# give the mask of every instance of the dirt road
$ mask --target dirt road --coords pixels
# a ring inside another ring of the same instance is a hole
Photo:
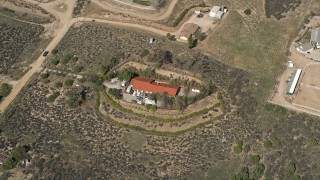
[[[125,11],[120,10],[113,7],[107,5],[103,3],[98,0],[92,0],[90,1],[98,5],[102,8],[109,11],[121,13],[129,15],[140,18],[153,21],[159,21],[163,20],[167,18],[171,15],[174,8],[178,1],[179,0],[172,0],[172,1],[164,13],[160,15],[158,14],[148,14],[148,15],[131,12]]]
[[[39,5],[49,12],[53,12],[55,13],[51,13],[57,18],[61,18],[59,22],[62,26],[62,27],[57,30],[57,34],[46,48],[46,50],[50,51],[55,48],[62,39],[72,25],[73,23],[77,21],[77,19],[72,19],[72,15],[73,9],[76,3],[76,0],[68,0],[68,10],[64,13],[54,12],[52,7],[54,7],[57,2],[49,3],[45,4],[41,3]],[[30,65],[32,68],[20,79],[17,82],[13,87],[12,91],[11,92],[4,100],[0,105],[0,112],[4,112],[21,90],[27,83],[30,79],[34,73],[41,71],[41,67],[44,62],[46,58],[41,55],[35,62]],[[30,0],[26,1],[30,2]]]
[[[69,0],[66,2],[63,0],[58,0],[51,3],[40,3],[33,0],[25,0],[25,1],[36,4],[43,8],[56,17],[57,20],[51,24],[59,24],[56,30],[55,36],[48,46],[45,49],[49,51],[53,50],[59,43],[63,38],[73,24],[77,22],[82,22],[86,21],[89,22],[93,22],[105,23],[118,26],[129,28],[135,28],[144,30],[152,32],[160,35],[165,36],[168,32],[154,28],[142,25],[136,24],[119,22],[99,19],[81,17],[77,18],[72,18],[72,13],[74,8],[76,4],[76,0]],[[28,82],[33,75],[34,74],[42,69],[42,65],[45,61],[46,58],[41,55],[35,62],[30,65],[32,68],[20,79],[16,83],[13,87],[11,92],[3,101],[0,105],[0,112],[4,112],[6,109],[12,102],[21,90]],[[61,3],[67,5],[67,12],[60,12],[54,9]],[[177,0],[174,0],[171,5],[173,8]],[[170,11],[166,14],[170,15]]]

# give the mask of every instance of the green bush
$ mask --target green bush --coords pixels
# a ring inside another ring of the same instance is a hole
[[[277,151],[278,152],[273,153],[273,158],[277,159],[278,158],[281,156],[281,152]]]
[[[258,163],[255,168],[254,171],[254,175],[256,179],[260,179],[260,177],[264,174],[265,166],[263,164],[259,163]]]
[[[248,145],[246,144],[243,149],[245,153],[248,153],[250,150],[250,145]]]
[[[260,160],[260,156],[258,155],[251,155],[250,158],[250,163],[253,164],[258,164]]]
[[[54,102],[55,100],[60,94],[59,92],[55,92],[47,98],[47,101],[50,102]]]
[[[290,177],[289,178],[293,176],[296,170],[296,165],[294,163],[290,163],[286,165],[288,166],[285,167],[285,171],[284,172],[286,177]]]
[[[318,145],[318,141],[314,138],[311,138],[311,140],[310,138],[308,142],[309,146],[314,147],[312,146],[317,146]]]
[[[82,71],[83,70],[83,66],[79,65],[75,65],[77,66],[74,66],[73,71],[74,73],[78,73]]]
[[[242,152],[243,149],[241,148],[243,147],[237,146],[234,147],[234,152],[238,154]]]
[[[268,140],[264,142],[264,146],[265,148],[269,148],[273,146],[272,145],[271,141]]]
[[[2,164],[2,168],[5,170],[9,170],[12,169],[22,160],[26,158],[28,158],[28,154],[27,153],[28,149],[24,146],[20,146],[16,148],[11,152],[11,156],[5,160],[6,161]]]
[[[58,50],[56,49],[54,49],[50,52],[53,54],[57,54],[58,52]]]
[[[141,57],[145,57],[146,56],[150,53],[148,49],[143,49],[140,55]]]
[[[57,65],[59,64],[59,60],[57,59],[53,59],[51,62],[52,63],[50,64]]]
[[[47,79],[49,77],[49,73],[43,73],[40,75],[41,79]]]
[[[116,89],[112,88],[108,90],[108,93],[115,97],[117,99],[121,99],[122,98],[122,94],[120,89]]]
[[[157,110],[157,106],[149,104],[147,104],[146,107],[147,109],[153,112],[155,112]]]
[[[59,81],[60,82],[56,82],[55,85],[56,88],[61,88],[63,85],[63,83]]]
[[[196,47],[197,43],[197,39],[193,39],[193,38],[191,35],[188,39],[188,48],[191,49],[195,47]]]
[[[16,166],[17,162],[14,158],[10,157],[9,159],[8,157],[2,165],[2,167],[4,170],[8,170],[12,169]]]
[[[237,143],[238,146],[242,147],[243,145],[243,141],[238,139],[236,143]]]
[[[73,85],[74,81],[73,79],[67,79],[64,83],[65,86],[69,87]]]
[[[168,37],[166,38],[172,41],[175,41],[176,39],[175,35],[170,34],[172,33],[167,33],[166,37]]]
[[[3,83],[1,86],[0,92],[0,96],[6,97],[7,96],[11,93],[12,87],[12,86],[7,83]]]

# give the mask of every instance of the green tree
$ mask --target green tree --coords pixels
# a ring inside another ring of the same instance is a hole
[[[251,155],[250,158],[250,163],[253,164],[258,164],[260,160],[260,156],[258,155]]]
[[[69,87],[73,85],[74,81],[73,79],[67,79],[64,83],[65,86]]]
[[[54,49],[50,52],[53,54],[57,54],[58,52],[58,50],[56,49]]]
[[[254,174],[255,178],[259,179],[263,174],[265,169],[265,167],[262,163],[258,163],[255,168],[254,170]]]
[[[245,153],[248,153],[250,150],[250,145],[246,144],[243,149]]]
[[[147,49],[143,49],[140,55],[142,57],[144,57],[148,55],[149,54],[149,50]]]
[[[191,35],[188,39],[188,45],[189,49],[191,49],[195,47],[196,47],[197,43],[197,39],[193,39],[193,38]]]
[[[60,82],[56,82],[55,85],[56,88],[61,88],[63,85],[63,83],[59,81]]]
[[[234,148],[234,152],[238,154],[240,154],[242,151],[243,150],[242,147],[238,146],[235,146]]]
[[[119,80],[120,79],[128,81],[133,78],[136,74],[133,72],[127,69],[124,69],[121,73],[120,71],[118,78],[119,76]]]
[[[113,96],[117,99],[121,99],[122,97],[121,90],[120,89],[110,88],[108,91],[109,94]]]
[[[291,178],[294,174],[296,170],[296,165],[293,163],[289,163],[285,168],[285,176]]]
[[[314,147],[312,146],[317,146],[318,145],[318,141],[314,138],[310,138],[308,142],[309,146]]]
[[[266,148],[270,148],[272,145],[271,141],[269,140],[268,140],[264,142],[264,147]]]
[[[11,92],[12,88],[12,86],[7,83],[3,83],[1,86],[0,93],[0,95],[4,97],[8,96]]]

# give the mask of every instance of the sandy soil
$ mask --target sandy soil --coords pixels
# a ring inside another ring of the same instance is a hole
[[[320,88],[316,88],[304,85],[301,85],[298,91],[297,90],[297,94],[293,103],[309,109],[320,112]]]
[[[305,84],[309,85],[314,86],[320,87],[320,64],[309,64],[306,68],[303,77],[302,83]]]
[[[151,12],[153,13],[147,13],[147,11],[140,13],[129,11],[128,12],[128,8],[119,8],[119,6],[115,7],[111,5],[111,3],[106,4],[106,1],[92,0],[90,1],[98,5],[104,9],[113,12],[115,12],[127,14],[132,16],[141,18],[153,21],[160,21],[168,18],[171,14],[174,8],[178,1],[179,0],[172,0],[168,7],[162,9],[165,9],[165,12],[160,12],[160,13],[152,11]]]

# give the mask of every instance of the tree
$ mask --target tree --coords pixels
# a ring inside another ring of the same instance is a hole
[[[166,37],[168,37],[166,38],[172,41],[175,41],[176,39],[175,35],[170,34],[172,33],[167,33]]]
[[[260,156],[258,155],[251,155],[250,158],[250,162],[251,164],[255,164],[259,163],[260,159]]]
[[[193,39],[193,38],[191,35],[188,39],[188,45],[189,49],[190,49],[194,48],[197,44],[197,39]]]
[[[79,65],[76,65],[76,67],[75,65],[73,69],[74,73],[78,73],[82,71],[83,70],[83,66]]]
[[[55,85],[56,88],[59,88],[63,86],[63,83],[59,81],[60,82],[56,82]]]
[[[74,81],[73,79],[68,79],[64,82],[65,86],[67,86],[69,87],[73,85]]]
[[[250,145],[246,144],[243,149],[245,153],[248,153],[250,150]]]
[[[243,150],[242,147],[238,146],[235,146],[234,148],[234,152],[238,154],[240,154],[242,151]]]
[[[266,148],[270,148],[272,145],[271,141],[269,140],[268,140],[264,142],[264,147]]]
[[[40,79],[47,79],[49,77],[49,73],[42,73],[40,77],[42,78]]]
[[[172,53],[169,51],[159,50],[155,52],[152,59],[150,60],[157,62],[158,65],[161,66],[164,64],[168,64],[173,62],[172,59]]]
[[[57,54],[58,52],[58,50],[56,49],[54,49],[50,52],[53,54]]]
[[[8,84],[8,83],[4,83],[1,85],[0,94],[0,95],[4,97],[8,96],[11,92],[12,88],[11,85]]]
[[[121,72],[120,72],[118,76],[119,78],[120,79],[128,81],[133,78],[136,74],[133,72],[127,69],[125,69]]]
[[[265,169],[265,167],[262,163],[258,163],[255,168],[254,170],[254,174],[255,178],[259,179],[263,174]]]
[[[296,170],[296,165],[293,163],[289,163],[285,168],[285,176],[289,177],[289,178],[293,176]]]
[[[149,50],[147,49],[143,49],[140,55],[142,57],[144,57],[149,54]]]
[[[108,90],[108,93],[115,97],[117,99],[121,99],[122,97],[121,90],[119,89],[112,88]]]

